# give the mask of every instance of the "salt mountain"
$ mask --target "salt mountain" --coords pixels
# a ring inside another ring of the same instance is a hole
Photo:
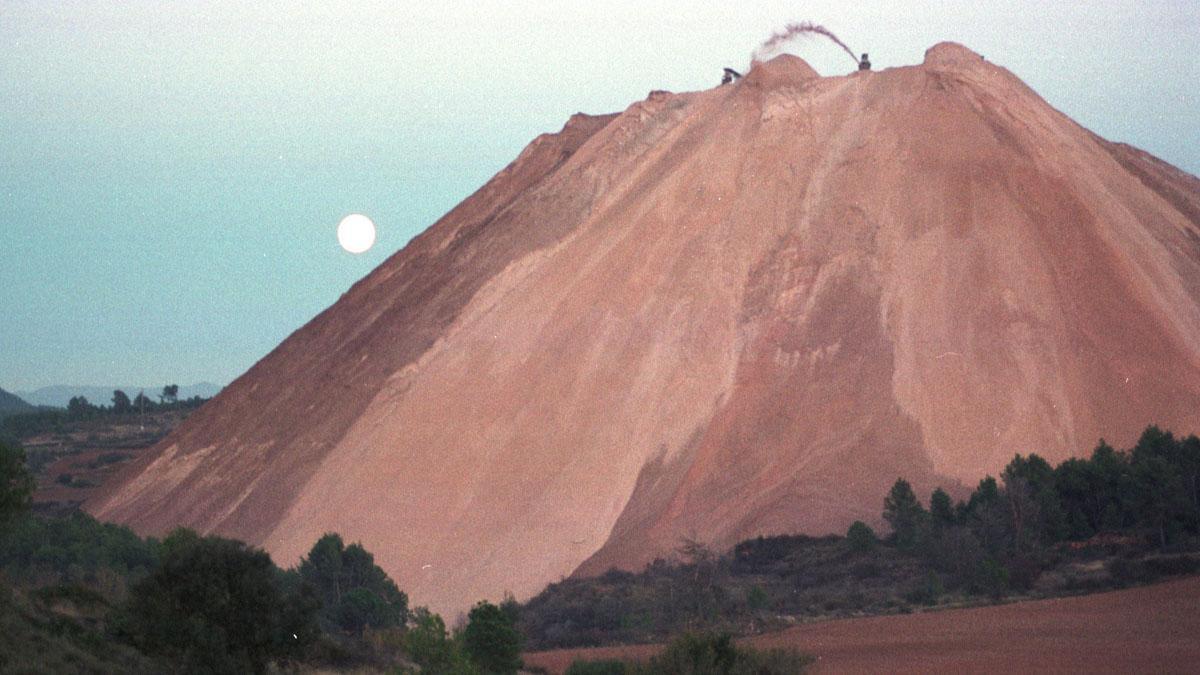
[[[98,516],[156,534],[180,524],[261,544],[282,564],[293,564],[327,530],[361,541],[415,601],[451,613],[508,590],[525,597],[565,575],[640,566],[691,536],[718,548],[763,533],[843,531],[856,518],[876,523],[885,491],[901,475],[924,492],[936,484],[969,484],[1002,468],[1015,452],[1037,451],[1053,461],[1088,451],[1100,437],[1121,445],[1152,421],[1181,432],[1200,432],[1200,181],[1132,147],[1102,140],[1052,108],[1014,76],[958,44],[930,48],[922,65],[823,78],[793,55],[758,64],[739,83],[690,94],[655,92],[618,115],[574,115],[561,132],[536,138],[515,161],[224,390],[87,507]]]

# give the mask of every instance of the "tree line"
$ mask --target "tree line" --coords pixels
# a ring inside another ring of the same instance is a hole
[[[908,482],[899,478],[884,501],[883,518],[892,529],[888,541],[900,549],[916,554],[958,581],[996,592],[1011,585],[1026,589],[1045,566],[1053,546],[1107,535],[1149,542],[1165,552],[1173,546],[1192,547],[1200,530],[1200,440],[1194,434],[1183,439],[1150,425],[1130,450],[1118,451],[1102,440],[1088,458],[1071,458],[1054,467],[1036,454],[1016,455],[997,479],[987,475],[965,500],[954,503],[945,489],[934,489],[926,508],[917,498]],[[857,523],[847,535],[851,540],[866,541],[863,524]]]
[[[84,396],[73,397],[68,401],[67,412],[77,417],[82,417],[105,412],[118,415],[124,415],[142,412],[151,412],[159,410],[194,407],[207,400],[197,396],[187,399],[179,399],[179,384],[170,384],[164,386],[155,401],[141,390],[132,400],[127,393],[120,389],[114,390],[111,399],[111,406],[94,405]]]
[[[719,555],[695,541],[685,541],[675,562],[657,560],[639,574],[614,570],[596,579],[568,579],[552,585],[525,605],[480,603],[457,629],[449,631],[442,618],[424,608],[409,609],[407,596],[392,582],[363,547],[331,533],[320,538],[295,569],[277,569],[266,553],[236,541],[179,530],[160,541],[140,538],[124,527],[98,523],[84,514],[46,520],[27,513],[32,485],[18,445],[0,443],[0,565],[7,577],[31,586],[98,589],[112,601],[103,635],[167,662],[215,672],[260,671],[271,663],[345,663],[357,654],[383,651],[432,673],[514,672],[525,636],[539,647],[603,643],[615,636],[657,638],[693,628],[750,629],[778,614],[905,611],[909,604],[931,604],[949,590],[995,597],[1030,587],[1042,572],[1080,551],[1101,547],[1116,553],[1105,560],[1114,573],[1150,550],[1156,565],[1176,565],[1166,573],[1195,572],[1195,559],[1181,553],[1200,550],[1200,438],[1180,438],[1151,425],[1132,448],[1117,451],[1102,440],[1089,457],[1068,459],[1054,467],[1036,454],[1015,456],[997,478],[987,476],[959,501],[939,487],[923,504],[907,481],[899,478],[882,501],[882,518],[891,530],[881,539],[866,523],[854,522],[843,537],[776,536],[748,540]]]
[[[41,597],[87,599],[102,606],[102,629],[94,632],[58,614],[43,623],[56,630],[70,624],[69,634],[85,634],[83,643],[101,651],[104,640],[126,645],[154,661],[149,669],[217,673],[264,673],[271,664],[350,666],[408,664],[424,673],[515,673],[520,666],[521,636],[516,630],[517,604],[510,599],[498,605],[484,601],[473,607],[460,628],[450,632],[441,617],[424,607],[409,609],[408,599],[360,543],[346,544],[336,532],[323,535],[294,569],[277,568],[267,553],[236,540],[177,529],[161,540],[140,538],[126,527],[98,522],[83,512],[55,518],[41,518],[28,512],[34,483],[24,465],[24,452],[17,443],[0,441],[0,579]],[[0,669],[37,666],[39,658],[29,645],[6,645],[0,635]],[[14,590],[0,588],[0,620]],[[4,662],[6,647],[18,660]]]
[[[110,405],[95,404],[83,396],[76,396],[69,399],[66,409],[42,407],[35,411],[11,415],[0,421],[0,429],[17,438],[23,438],[50,431],[61,431],[67,424],[106,418],[150,414],[173,410],[192,410],[198,408],[210,399],[197,396],[184,399],[179,398],[179,384],[164,385],[155,400],[140,390],[132,399],[125,391],[118,389],[113,391]]]
[[[1200,570],[1200,438],[1175,436],[1151,425],[1131,448],[1119,451],[1102,441],[1088,457],[1069,459],[1055,466],[1036,455],[1016,455],[997,477],[985,477],[970,491],[933,490],[926,501],[918,498],[909,482],[899,478],[881,498],[881,519],[888,528],[878,535],[866,522],[854,522],[842,536],[772,535],[748,539],[721,553],[691,539],[682,540],[673,557],[654,561],[637,573],[613,569],[594,579],[570,578],[551,584],[522,607],[521,627],[533,648],[542,649],[661,641],[688,629],[754,633],[786,627],[790,621],[908,612],[923,604],[985,602],[1014,593],[1048,596],[1109,589]]]

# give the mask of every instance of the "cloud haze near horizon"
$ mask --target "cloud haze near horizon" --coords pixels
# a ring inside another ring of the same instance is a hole
[[[1190,48],[1200,11],[1192,2],[1112,2],[1101,13],[1072,3],[900,2],[881,7],[839,2],[783,3],[522,3],[520,14],[510,2],[400,3],[349,2],[299,8],[292,3],[43,2],[8,0],[0,15],[0,299],[0,387],[13,390],[63,383],[230,381],[510,161],[536,134],[559,129],[571,113],[619,111],[654,89],[691,90],[715,86],[724,65],[744,69],[749,51],[790,20],[823,23],[882,68],[919,63],[925,49],[942,39],[961,42],[1017,74],[1056,107],[1107,139],[1132,143],[1194,174],[1200,172],[1200,57]],[[340,217],[364,212],[380,226],[377,247],[357,258],[340,251],[334,233]],[[845,54],[826,40],[801,40],[787,46],[827,76],[850,70]]]

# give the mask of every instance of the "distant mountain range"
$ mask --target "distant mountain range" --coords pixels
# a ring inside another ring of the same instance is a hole
[[[97,405],[110,405],[114,390],[122,390],[132,398],[143,390],[149,398],[156,400],[161,392],[163,385],[153,386],[110,386],[52,385],[32,391],[15,392],[27,405],[65,407],[73,396],[83,396],[91,403]],[[212,398],[223,388],[219,385],[208,382],[203,382],[180,387],[178,399],[187,399],[197,396],[204,398]]]
[[[0,388],[0,418],[13,414],[25,412],[30,412],[34,410],[34,406],[16,395]]]

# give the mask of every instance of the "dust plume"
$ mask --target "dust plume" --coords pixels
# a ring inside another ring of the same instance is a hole
[[[853,51],[835,35],[825,27],[806,21],[797,23],[789,23],[781,30],[776,32],[754,51],[752,55],[752,62],[759,62],[780,45],[795,38],[816,34],[822,35],[830,39],[845,51],[856,64],[860,61]]]

